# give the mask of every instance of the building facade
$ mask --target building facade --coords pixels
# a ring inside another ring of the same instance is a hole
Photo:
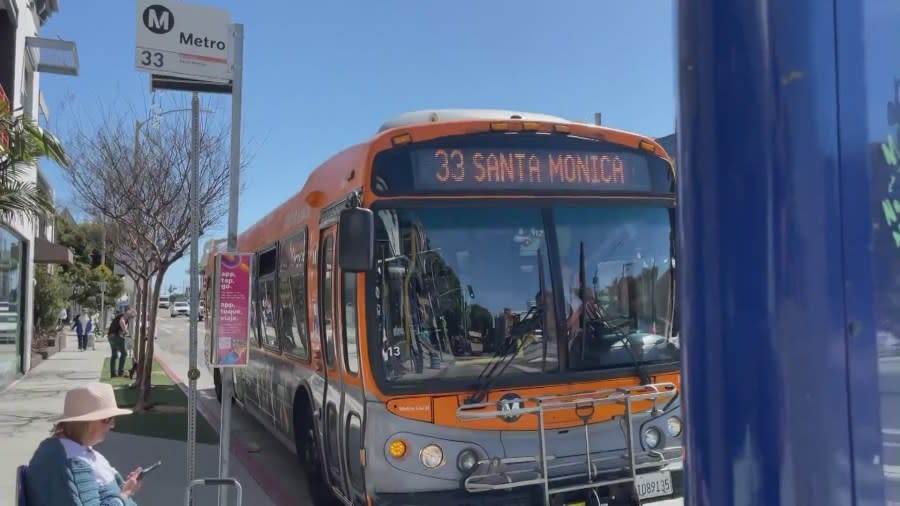
[[[72,263],[71,252],[53,243],[54,233],[52,220],[32,220],[20,215],[0,219],[0,389],[30,369],[32,344],[34,331],[34,274],[36,269],[51,269],[53,265]],[[38,122],[49,115],[40,91],[40,79],[43,74],[77,75],[77,56],[73,42],[39,37],[40,29],[59,8],[59,0],[0,0],[0,99],[8,102],[14,114],[27,114]],[[37,164],[26,167],[24,178],[44,189],[48,195],[53,196],[52,188]]]

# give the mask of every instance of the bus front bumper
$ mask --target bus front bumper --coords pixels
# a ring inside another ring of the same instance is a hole
[[[373,504],[379,506],[417,506],[435,504],[441,504],[459,506],[544,506],[541,487],[524,487],[505,491],[498,491],[471,493],[463,489],[428,492],[406,493],[380,493],[373,497]],[[634,506],[639,504],[634,497],[634,491],[631,483],[615,487],[600,487],[597,491],[600,505],[615,506]],[[683,497],[683,470],[672,471],[673,493],[667,496],[644,500],[641,504],[646,506],[680,504],[679,500]],[[551,506],[588,506],[597,504],[596,499],[588,496],[593,493],[584,491],[551,498]]]

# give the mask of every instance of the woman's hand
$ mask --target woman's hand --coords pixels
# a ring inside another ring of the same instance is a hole
[[[138,467],[127,476],[122,487],[122,496],[127,499],[133,496],[142,486],[141,474],[142,468]]]

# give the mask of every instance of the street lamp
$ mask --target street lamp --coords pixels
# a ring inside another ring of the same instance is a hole
[[[143,121],[135,120],[133,158],[134,156],[135,165],[137,165],[138,154],[139,150],[139,135],[141,128],[152,120],[157,119],[164,115],[179,112],[191,112],[191,108],[180,108],[178,109],[174,109],[155,114]],[[200,112],[207,113],[213,113],[213,110],[201,109]]]
[[[180,108],[166,111],[155,114],[151,114],[151,116],[143,121],[135,120],[134,134],[133,157],[135,168],[138,164],[140,142],[139,137],[141,128],[151,121],[168,114],[179,112],[192,112],[192,108]],[[208,113],[216,112],[208,109],[200,109],[199,112]],[[135,339],[134,342],[134,351],[136,352],[139,340]],[[158,300],[155,300],[151,303],[158,304]],[[149,292],[149,282],[146,287]],[[135,353],[134,358],[138,355]]]

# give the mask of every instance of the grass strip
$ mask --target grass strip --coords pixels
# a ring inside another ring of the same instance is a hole
[[[116,418],[115,432],[183,441],[187,440],[187,398],[183,392],[165,372],[155,359],[151,375],[150,407],[146,411]],[[124,408],[132,408],[136,405],[138,397],[138,389],[128,388],[132,381],[128,378],[110,378],[109,358],[105,358],[101,374],[100,381],[111,384],[114,388],[118,405]],[[198,444],[218,444],[218,434],[198,412],[196,431]],[[132,362],[129,356],[126,365],[126,371],[130,369]]]

